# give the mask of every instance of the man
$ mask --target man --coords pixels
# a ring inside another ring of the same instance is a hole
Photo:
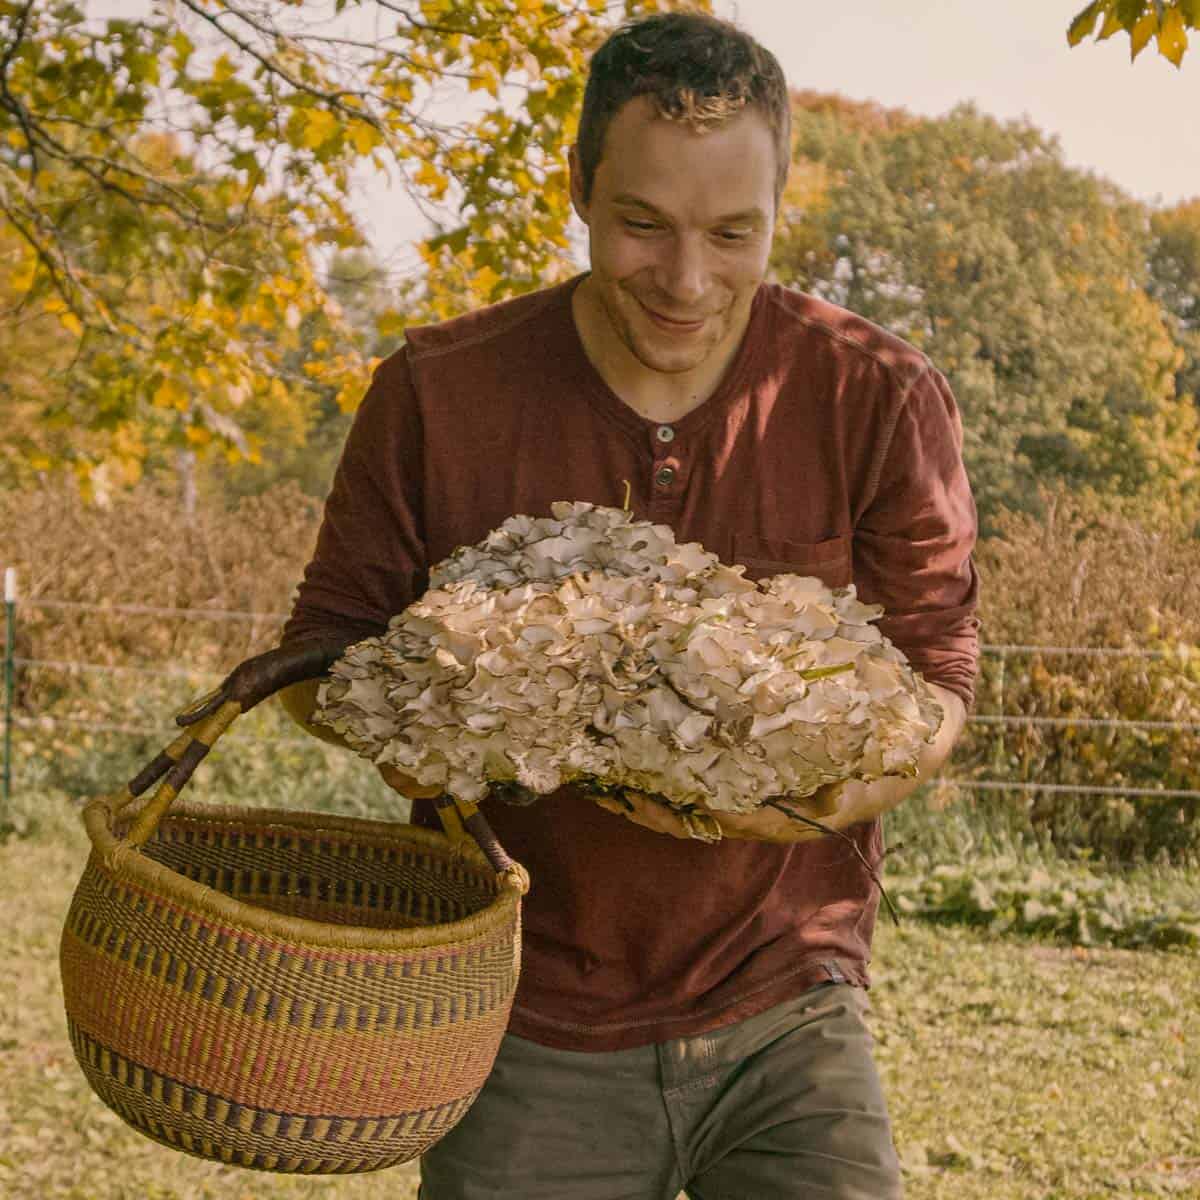
[[[618,31],[594,56],[570,167],[573,205],[588,228],[591,272],[566,284],[410,333],[404,348],[381,365],[350,432],[284,646],[373,636],[426,588],[428,566],[517,513],[546,514],[559,498],[620,506],[628,480],[632,511],[747,568],[751,577],[787,572],[816,576],[886,607],[881,627],[932,685],[946,716],[920,764],[923,780],[945,761],[971,701],[976,658],[975,512],[962,464],[960,421],[948,386],[918,350],[840,308],[763,282],[790,154],[788,92],[776,59],[733,26],[699,14],[655,15]],[[503,847],[530,871],[521,984],[497,1066],[473,1109],[421,1163],[425,1200],[670,1200],[681,1187],[698,1200],[824,1196],[875,1200],[900,1194],[898,1167],[862,1015],[877,891],[850,849],[774,811],[718,818],[722,840],[709,845],[648,796],[599,805],[567,789],[525,808],[492,802],[486,811]],[[809,802],[876,864],[882,853],[879,818],[917,785],[893,780],[830,791]],[[302,721],[312,709],[312,686],[289,691],[288,708]],[[418,800],[414,820],[436,824]]]

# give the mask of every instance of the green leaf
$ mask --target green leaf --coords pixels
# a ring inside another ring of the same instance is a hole
[[[1116,0],[1114,11],[1125,29],[1131,32],[1146,11],[1146,0]]]
[[[213,64],[211,78],[215,83],[222,84],[232,80],[236,74],[236,64],[225,54],[220,54]]]
[[[176,52],[175,64],[176,70],[183,71],[195,49],[195,45],[187,35],[181,30],[177,30],[171,37],[168,43]]]
[[[1104,5],[1104,0],[1094,0],[1087,7],[1077,14],[1070,24],[1067,35],[1068,44],[1073,47],[1077,45],[1092,33],[1097,19]]]

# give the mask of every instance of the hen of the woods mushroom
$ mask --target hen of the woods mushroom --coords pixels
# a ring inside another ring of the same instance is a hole
[[[883,610],[857,601],[853,587],[833,591],[817,579],[783,574],[754,583],[696,543],[678,545],[669,527],[633,520],[625,510],[559,501],[549,517],[514,516],[476,545],[462,548],[432,569],[429,591],[390,622],[387,634],[349,646],[319,690],[314,719],[334,729],[360,754],[462,799],[479,800],[493,783],[508,784],[508,795],[545,794],[571,782],[607,789],[628,787],[657,795],[674,806],[740,812],[754,810],[772,798],[806,796],[825,783],[913,773],[921,745],[935,735],[942,712],[928,687],[872,623]]]

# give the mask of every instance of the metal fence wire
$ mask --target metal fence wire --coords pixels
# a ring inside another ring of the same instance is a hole
[[[11,793],[13,728],[47,731],[60,727],[149,738],[163,731],[138,725],[65,717],[32,717],[14,713],[13,696],[16,671],[54,671],[184,679],[201,683],[222,678],[224,673],[209,668],[155,664],[115,664],[18,656],[15,652],[16,613],[19,609],[106,614],[129,614],[211,620],[284,621],[288,614],[243,610],[180,608],[131,604],[94,604],[43,598],[17,601],[15,573],[9,567],[5,579],[5,620],[4,795],[6,803]],[[1113,795],[1200,800],[1200,790],[1143,788],[1097,784],[1035,783],[1018,779],[962,779],[940,776],[937,784],[972,791],[1012,791],[1103,796]],[[1003,713],[969,715],[968,724],[982,726],[1133,730],[1184,733],[1200,732],[1199,722],[1144,721],[1086,715],[1045,717]],[[980,652],[1000,660],[999,690],[1002,703],[1006,659],[1017,655],[1108,657],[1164,660],[1186,665],[1197,651],[1185,645],[1170,651],[1115,647],[996,644],[982,644]],[[270,743],[308,745],[309,739],[241,731],[233,736]]]

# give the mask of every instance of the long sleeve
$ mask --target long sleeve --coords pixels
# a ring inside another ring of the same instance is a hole
[[[282,637],[285,644],[328,633],[369,637],[383,632],[389,620],[427,588],[428,566],[423,530],[424,456],[422,425],[405,352],[401,350],[380,364],[349,432],[326,504],[316,546]]]
[[[853,533],[854,575],[860,599],[885,606],[880,629],[927,679],[957,693],[971,709],[978,661],[977,573],[971,558],[977,532],[976,510],[962,459],[962,425],[955,400],[943,375],[929,367],[914,380],[898,410],[893,429],[878,461],[878,483]]]

